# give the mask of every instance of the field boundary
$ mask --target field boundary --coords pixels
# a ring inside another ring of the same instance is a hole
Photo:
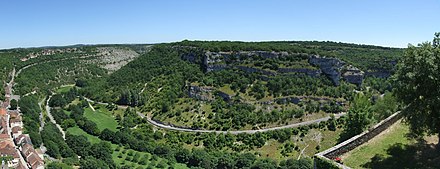
[[[337,162],[333,160],[345,153],[352,150],[357,147],[370,140],[388,128],[402,117],[400,111],[393,114],[366,131],[347,140],[335,146],[316,154],[314,160],[314,169],[320,169],[321,167],[317,165],[324,161],[329,162],[334,166],[338,168],[349,169],[351,168]]]

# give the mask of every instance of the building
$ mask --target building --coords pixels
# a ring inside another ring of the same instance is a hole
[[[12,127],[12,134],[13,138],[17,138],[18,136],[22,134],[22,128],[19,126],[14,126],[16,127]]]
[[[20,113],[17,112],[19,111],[14,110],[13,111],[9,111],[9,124],[11,128],[18,126],[19,127],[23,127],[23,123]]]
[[[16,149],[14,144],[10,138],[6,140],[2,140],[0,143],[0,156],[7,156],[11,157],[11,160],[9,161],[7,161],[8,167],[13,168],[17,167],[19,163],[20,159],[20,156],[17,149]]]
[[[32,142],[28,134],[23,134],[19,135],[19,136],[15,138],[15,142],[17,146],[18,145],[19,147],[19,145],[30,144],[32,145]]]
[[[33,169],[40,169],[44,168],[44,163],[42,159],[40,158],[38,154],[35,150],[31,144],[23,144],[25,145],[21,146],[21,152],[23,156],[26,160],[28,162],[28,166]]]

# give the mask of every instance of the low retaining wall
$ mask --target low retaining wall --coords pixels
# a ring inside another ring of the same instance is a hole
[[[345,153],[352,150],[362,144],[368,141],[376,136],[393,124],[401,118],[400,112],[395,113],[384,120],[380,122],[373,127],[368,130],[345,141],[337,145],[326,150],[315,155],[315,169],[320,169],[318,164],[320,164],[320,162],[325,161],[332,163],[332,165],[338,166],[340,168],[349,169],[349,167],[345,166],[334,161],[333,159],[340,156]]]

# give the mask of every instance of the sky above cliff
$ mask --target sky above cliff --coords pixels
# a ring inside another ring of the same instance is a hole
[[[300,1],[284,0],[159,0],[154,1],[138,0],[123,1],[115,0],[77,0],[73,1],[45,0],[22,0],[18,1],[0,1],[0,48],[4,48],[82,44],[135,43],[151,43],[181,41],[185,39],[194,40],[229,40],[252,41],[295,40],[309,40],[332,41],[398,47],[406,47],[408,43],[416,44],[422,42],[432,40],[434,32],[440,31],[440,1],[434,0],[417,1],[411,0],[366,0],[362,1],[344,0],[337,1],[319,0]]]

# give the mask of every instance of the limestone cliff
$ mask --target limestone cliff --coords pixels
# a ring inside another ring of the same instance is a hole
[[[311,55],[309,59],[309,63],[312,65],[317,66],[321,69],[322,73],[326,75],[333,83],[334,85],[338,85],[340,84],[341,74],[341,70],[342,68],[345,64],[346,63],[336,58],[330,58],[322,57],[315,55]]]
[[[250,73],[257,73],[261,75],[261,80],[268,80],[274,75],[291,73],[307,75],[313,77],[319,77],[320,75],[324,75],[330,79],[334,85],[339,85],[341,79],[353,84],[360,85],[363,83],[364,76],[370,74],[378,76],[387,76],[387,74],[375,72],[366,73],[351,65],[347,66],[345,62],[337,58],[322,57],[317,55],[308,55],[308,62],[311,66],[311,68],[294,68],[284,67],[277,70],[270,70],[262,69],[257,67],[245,66],[239,65],[249,59],[276,59],[293,55],[297,55],[303,58],[307,58],[307,54],[299,54],[297,53],[293,54],[286,52],[262,51],[249,51],[227,52],[221,52],[199,51],[201,50],[194,52],[188,52],[181,54],[181,58],[192,63],[196,63],[201,65],[205,72],[218,71],[226,69],[235,68]]]

